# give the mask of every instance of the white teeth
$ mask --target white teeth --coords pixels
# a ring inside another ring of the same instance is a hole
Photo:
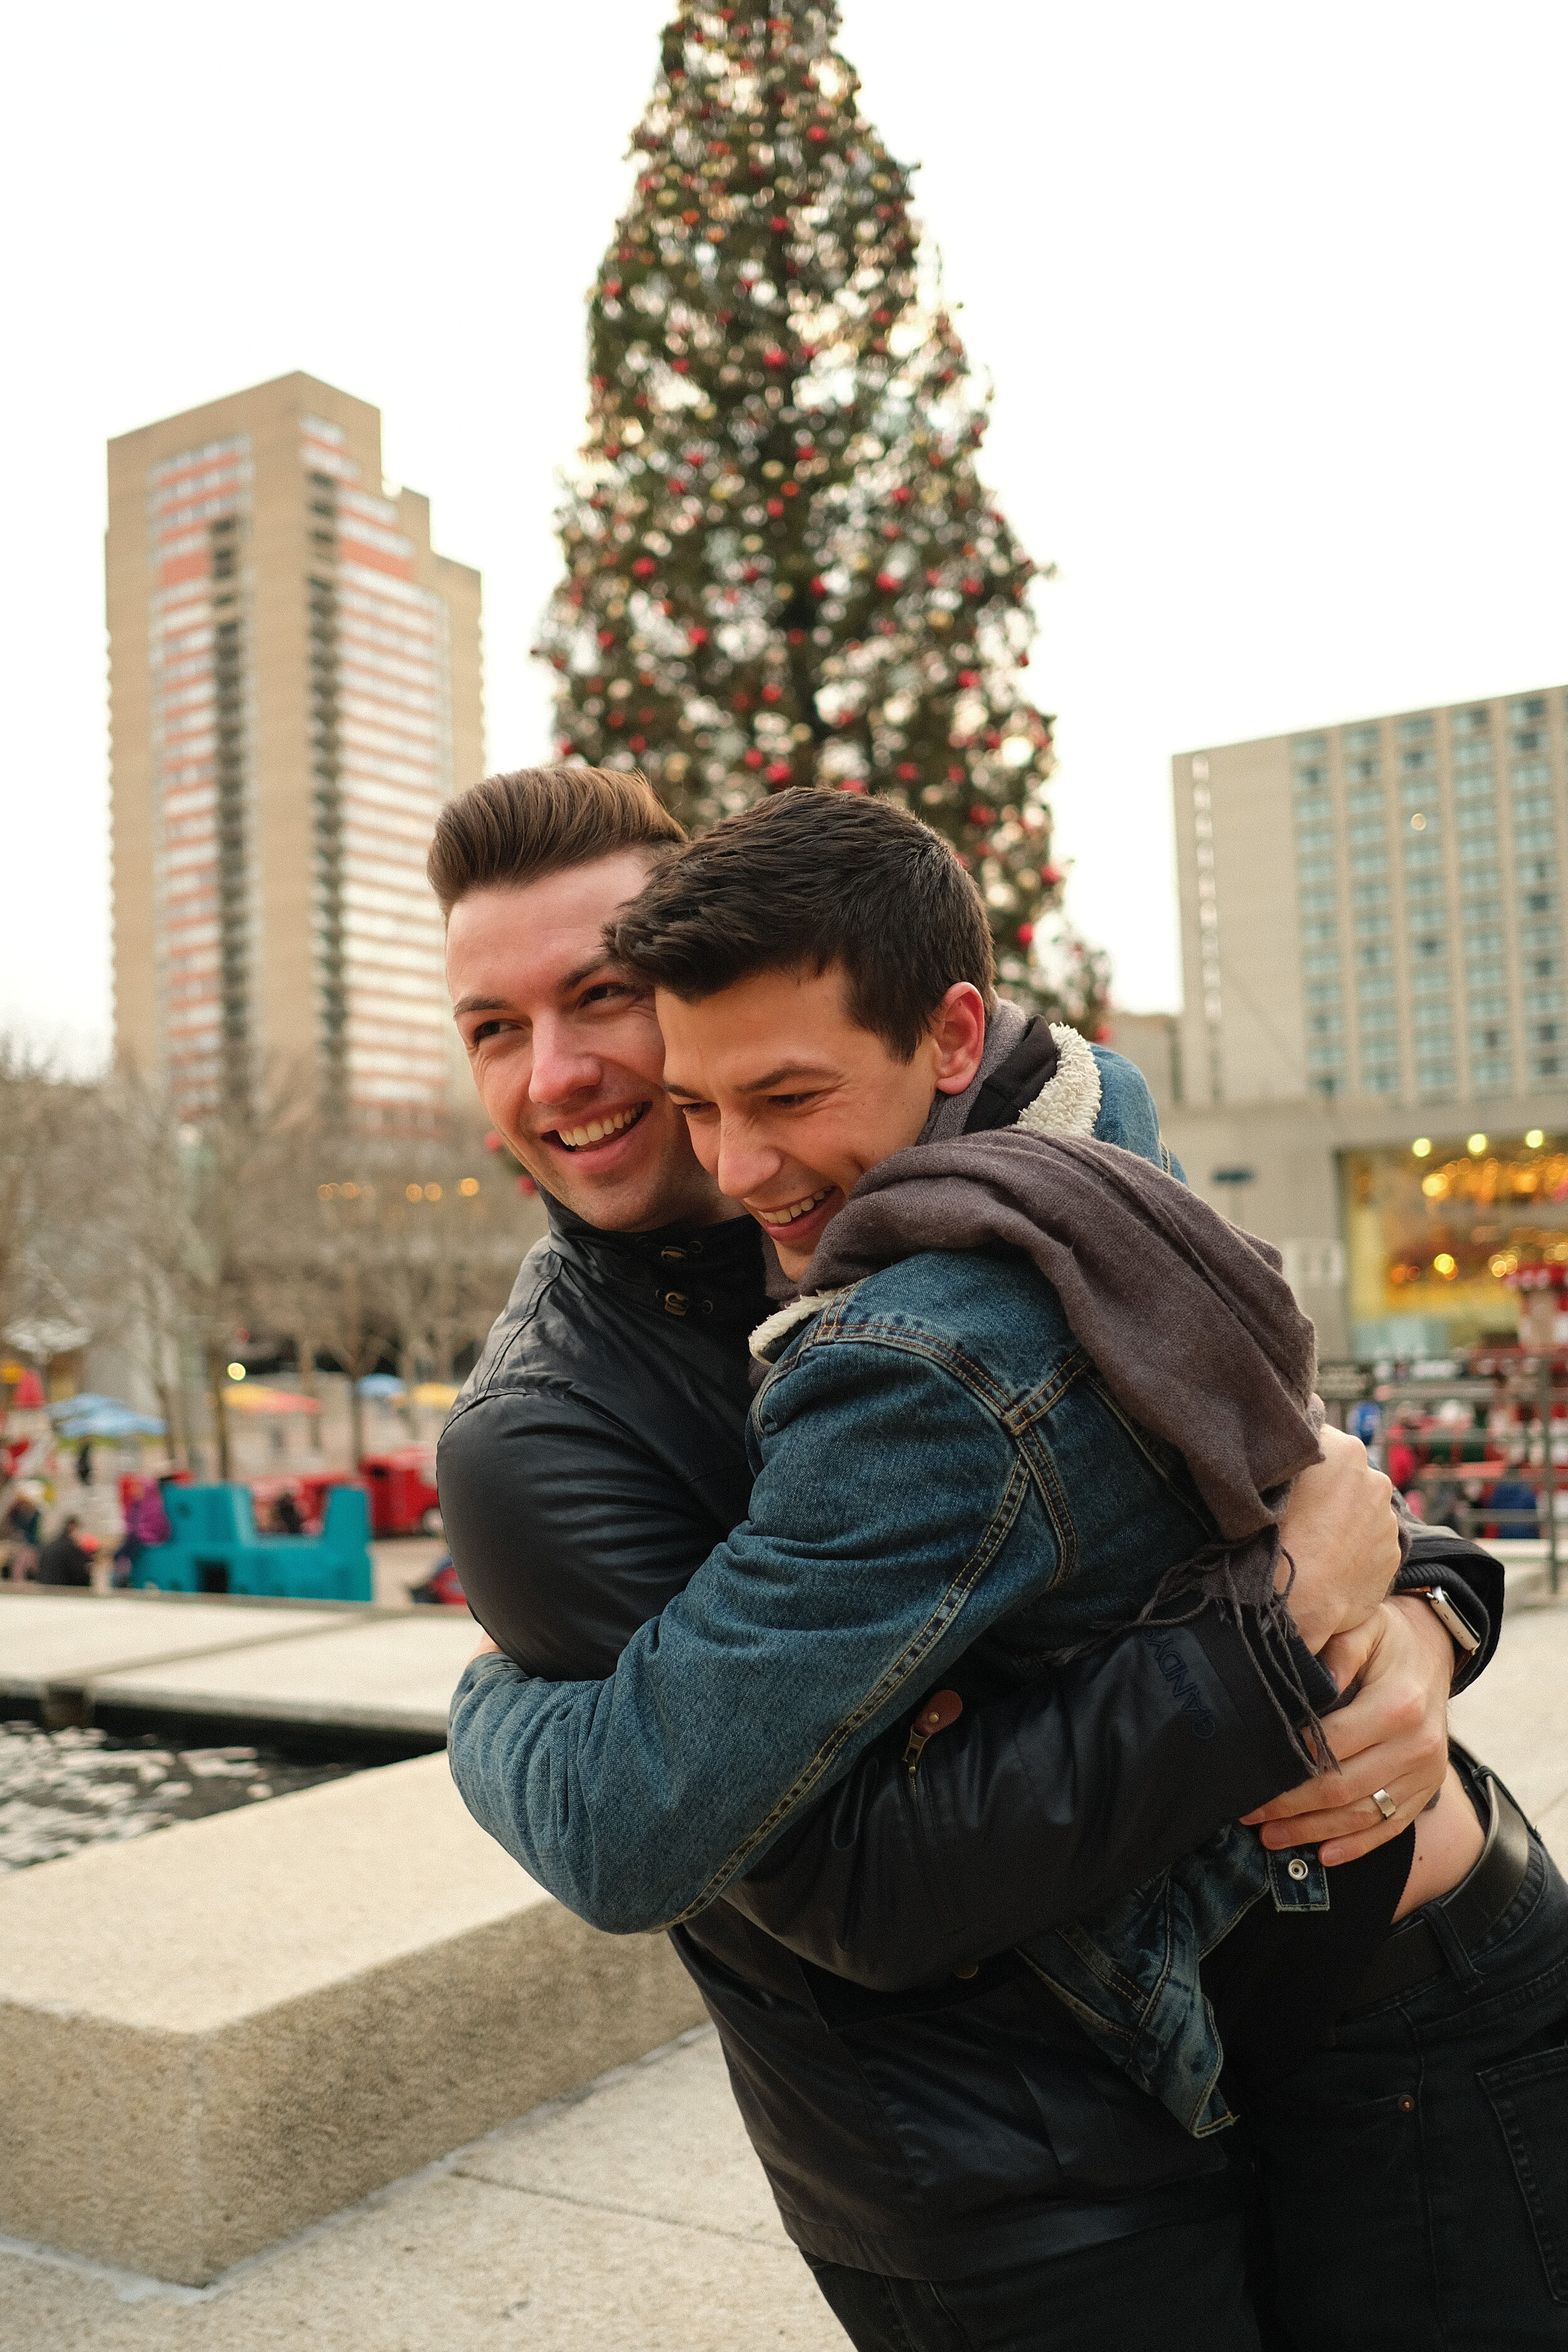
[[[623,1130],[638,1118],[644,1106],[639,1106],[603,1120],[589,1121],[585,1126],[568,1130],[557,1130],[558,1140],[568,1149],[580,1150]]]
[[[789,1223],[811,1213],[826,1199],[832,1188],[828,1187],[806,1199],[784,1208],[776,1210],[770,1209],[761,1213],[765,1223],[777,1226]]]

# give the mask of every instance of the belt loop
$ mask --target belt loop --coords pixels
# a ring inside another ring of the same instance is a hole
[[[1441,1902],[1437,1901],[1427,1906],[1423,1914],[1461,1990],[1468,1996],[1484,1989],[1484,1980],[1470,1954]]]

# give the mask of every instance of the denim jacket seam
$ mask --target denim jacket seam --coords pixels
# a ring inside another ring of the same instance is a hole
[[[918,1324],[869,1319],[828,1334],[817,1332],[806,1346],[852,1345],[860,1342],[910,1354],[940,1365],[959,1381],[1001,1422],[1008,1410],[1008,1398],[984,1366],[957,1343],[931,1332]]]
[[[907,1685],[950,1625],[1014,1528],[1030,1484],[1025,1466],[1016,1457],[1003,1494],[981,1539],[928,1616],[857,1706],[839,1723],[763,1822],[715,1871],[700,1894],[666,1925],[676,1926],[703,1911],[741,1871],[754,1851],[815,1789],[847,1738]]]

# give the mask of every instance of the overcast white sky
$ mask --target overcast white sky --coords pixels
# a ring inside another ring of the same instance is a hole
[[[916,194],[974,359],[996,384],[988,476],[1038,561],[1058,562],[1031,678],[1059,721],[1056,804],[1078,920],[1114,953],[1120,1002],[1139,1010],[1178,1001],[1168,769],[1173,751],[1368,712],[1552,682],[1568,674],[1567,311],[1562,116],[1568,19],[1560,0],[1319,0],[1310,10],[1231,0],[844,0],[842,46],[864,75],[863,102],[898,153],[922,163]],[[0,569],[0,1019],[88,1056],[108,1037],[107,774],[100,547],[106,436],[299,367],[382,407],[387,474],[431,495],[437,546],[484,571],[490,763],[519,764],[548,750],[544,694],[526,648],[554,571],[553,473],[581,436],[583,297],[629,180],[624,150],[653,76],[664,0],[601,0],[572,9],[500,0],[268,0],[266,7],[83,0],[10,15],[4,65],[0,417],[9,525]]]

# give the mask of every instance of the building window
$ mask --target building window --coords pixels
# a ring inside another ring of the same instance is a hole
[[[1546,697],[1534,696],[1512,700],[1509,707],[1509,717],[1511,723],[1527,726],[1544,719],[1546,715]]]
[[[1346,777],[1355,782],[1366,782],[1378,777],[1381,771],[1381,762],[1377,756],[1350,759],[1346,763]]]
[[[1403,772],[1407,774],[1432,771],[1436,766],[1436,754],[1428,750],[1414,749],[1405,751],[1401,756],[1401,767]]]
[[[1399,1092],[1400,1077],[1398,1065],[1364,1066],[1362,1072],[1362,1087],[1363,1092],[1370,1095],[1391,1095]]]
[[[1479,1093],[1506,1093],[1512,1087],[1511,1063],[1508,1058],[1472,1058],[1471,1081],[1473,1088]]]
[[[1483,706],[1452,712],[1450,719],[1450,730],[1455,737],[1473,736],[1483,733],[1489,729],[1490,721],[1490,708]]]
[[[1537,1078],[1555,1077],[1568,1071],[1568,1055],[1550,1053],[1531,1055],[1529,1066],[1531,1076]]]

